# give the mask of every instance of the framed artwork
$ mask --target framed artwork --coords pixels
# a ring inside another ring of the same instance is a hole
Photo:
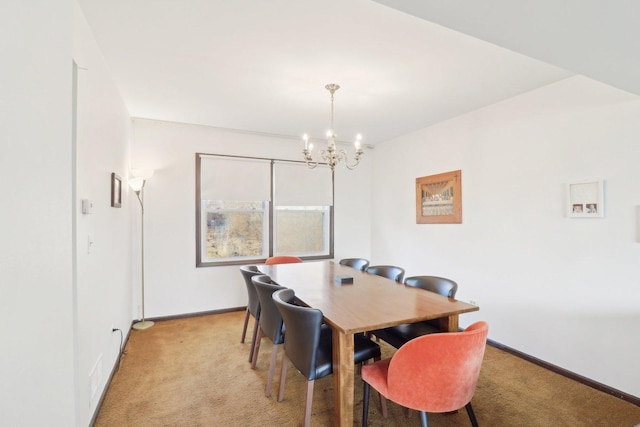
[[[416,224],[458,223],[462,223],[461,169],[460,170],[416,178]]]
[[[569,183],[567,190],[568,198],[567,215],[571,218],[591,218],[604,216],[603,191],[604,185],[603,180],[594,180],[590,181],[585,181]]]
[[[122,179],[117,174],[113,173],[111,175],[111,207],[120,208],[122,200]]]

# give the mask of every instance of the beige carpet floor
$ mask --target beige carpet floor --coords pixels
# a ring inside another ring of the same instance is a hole
[[[244,311],[157,322],[154,327],[145,331],[132,331],[119,370],[114,376],[96,418],[95,427],[214,426],[298,426],[303,422],[305,380],[291,365],[288,370],[285,399],[281,403],[276,402],[277,380],[271,398],[264,397],[264,389],[272,348],[271,342],[265,338],[261,346],[257,368],[253,370],[247,360],[250,346],[249,341],[239,344]],[[480,427],[584,427],[632,427],[640,423],[640,407],[583,385],[492,347],[488,346],[475,396],[472,402]],[[332,426],[333,384],[331,376],[316,381],[313,405],[312,426]],[[389,401],[389,418],[381,418],[376,393],[372,392],[369,419],[369,426],[420,426],[419,418],[416,413],[407,420],[402,409]],[[448,427],[471,426],[465,410],[450,414],[429,414],[430,427]],[[361,425],[362,397],[362,381],[356,376],[354,425]],[[384,357],[392,356],[394,349],[381,342]]]

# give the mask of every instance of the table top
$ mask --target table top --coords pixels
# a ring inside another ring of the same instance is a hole
[[[326,323],[345,334],[369,331],[404,323],[408,323],[445,317],[479,310],[477,306],[466,303],[417,288],[401,284],[389,279],[368,273],[331,261],[310,262],[259,266],[260,270],[280,285],[294,290],[297,298],[305,305],[322,310]],[[336,276],[353,276],[353,283],[338,283],[334,280]]]

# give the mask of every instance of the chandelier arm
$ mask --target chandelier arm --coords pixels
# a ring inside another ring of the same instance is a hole
[[[305,148],[303,151],[304,158],[305,162],[310,169],[314,169],[318,166],[318,162],[313,162],[313,158],[309,150]]]
[[[343,160],[344,162],[345,167],[350,170],[353,170],[358,166],[362,152],[362,150],[360,150],[356,151],[356,153],[354,157],[354,162],[351,164],[349,164],[349,157],[347,152],[343,149],[340,149],[338,155],[338,161]]]

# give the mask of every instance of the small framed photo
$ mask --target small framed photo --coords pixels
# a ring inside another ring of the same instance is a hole
[[[416,179],[416,224],[434,224],[453,223],[458,224],[462,222],[461,170],[458,170],[449,172],[417,178]]]
[[[122,179],[117,174],[113,173],[111,175],[111,207],[121,208],[122,196]]]
[[[592,180],[590,181],[584,181],[569,183],[567,190],[568,198],[567,215],[571,218],[596,218],[604,216],[604,180]]]

